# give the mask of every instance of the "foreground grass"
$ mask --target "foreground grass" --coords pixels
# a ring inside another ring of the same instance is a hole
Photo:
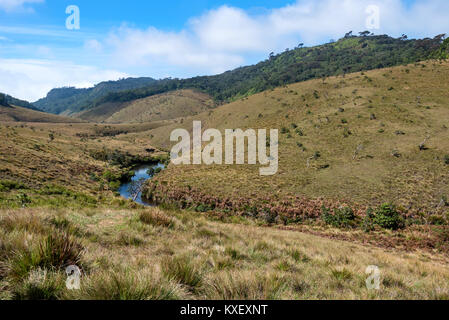
[[[139,210],[97,209],[72,210],[60,209],[37,209],[3,210],[0,215],[0,286],[2,299],[254,299],[449,299],[449,262],[446,256],[421,252],[409,253],[382,249],[323,238],[302,233],[258,226],[250,221],[240,224],[217,222],[192,212],[152,208]],[[82,270],[81,290],[66,290],[65,266],[76,263]],[[377,265],[381,271],[381,290],[367,290],[365,269],[370,265]]]

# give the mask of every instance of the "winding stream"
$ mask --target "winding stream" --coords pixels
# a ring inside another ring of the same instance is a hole
[[[130,182],[122,184],[119,189],[120,195],[126,199],[133,199],[132,191],[131,190],[132,182],[136,182],[142,179],[147,180],[152,179],[153,175],[148,174],[148,170],[152,168],[155,169],[159,168],[163,169],[166,167],[160,163],[156,165],[146,165],[140,166],[134,169],[135,174],[132,178]],[[134,201],[145,206],[152,206],[151,204],[144,201],[141,197],[141,191]]]

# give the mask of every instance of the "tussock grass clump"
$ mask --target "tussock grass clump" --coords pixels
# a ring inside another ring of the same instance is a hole
[[[14,300],[56,300],[60,298],[62,292],[65,288],[65,282],[62,274],[54,273],[49,273],[45,270],[39,268],[31,271],[28,276],[23,282],[23,283],[15,287],[12,295]]]
[[[311,261],[311,260],[307,255],[296,249],[294,249],[289,252],[291,256],[294,260],[295,262],[299,263],[299,262],[303,263],[307,263]]]
[[[128,232],[120,232],[118,236],[117,243],[118,244],[124,246],[134,246],[138,247],[143,245],[145,244],[145,240]]]
[[[193,257],[190,255],[175,256],[177,257],[165,258],[162,262],[162,272],[168,279],[176,281],[188,287],[191,291],[196,291],[202,286],[203,282],[203,276],[202,271],[198,264],[193,261]]]
[[[73,235],[82,235],[82,233],[78,227],[76,226],[69,220],[66,217],[57,215],[49,219],[48,218],[49,225],[50,224],[59,230],[67,233]]]
[[[206,293],[209,298],[215,300],[275,300],[280,299],[289,287],[288,281],[284,277],[273,274],[262,274],[249,271],[240,271],[222,272],[211,276],[208,280],[206,288]]]
[[[174,228],[175,226],[175,220],[172,218],[168,216],[161,210],[157,208],[151,208],[151,209],[141,212],[139,216],[139,219],[142,223],[155,226],[159,226],[167,228]]]
[[[84,249],[82,245],[77,242],[73,237],[65,233],[54,233],[44,238],[37,244],[30,243],[19,251],[14,251],[7,263],[7,274],[16,280],[24,279],[33,270],[39,268],[54,271],[59,271],[70,265],[76,265],[81,267],[81,256]]]
[[[65,298],[70,299],[93,300],[177,300],[182,298],[184,294],[179,285],[168,280],[156,277],[152,272],[129,272],[122,270],[118,271],[112,270],[105,270],[90,277],[83,280],[82,285],[80,290],[75,290],[67,293]]]
[[[38,216],[34,214],[11,213],[11,214],[4,215],[0,217],[0,227],[4,230],[9,233],[15,230],[19,230],[26,231],[30,233],[34,233],[43,234],[48,233],[50,228],[43,223],[42,219]]]
[[[50,269],[61,269],[71,265],[81,265],[81,256],[84,249],[82,245],[76,241],[73,237],[66,233],[54,233],[56,234],[51,234],[39,245],[40,261],[40,266]]]

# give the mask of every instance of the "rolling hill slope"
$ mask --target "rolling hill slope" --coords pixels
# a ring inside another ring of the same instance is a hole
[[[14,106],[0,106],[0,121],[25,122],[31,122],[54,123],[73,123],[82,122],[82,120],[61,116],[56,115],[34,110],[22,107]]]
[[[366,206],[375,206],[387,202],[397,203],[405,214],[416,217],[421,213],[428,217],[442,215],[449,210],[446,199],[449,194],[449,143],[448,136],[449,100],[448,90],[449,76],[449,62],[429,61],[411,65],[309,81],[271,90],[219,107],[213,111],[187,118],[182,122],[152,130],[152,144],[169,150],[171,146],[169,139],[171,130],[181,127],[192,131],[192,120],[203,120],[203,129],[216,128],[220,130],[235,128],[277,128],[280,134],[279,151],[279,171],[275,176],[263,177],[259,176],[259,166],[171,166],[151,184],[159,187],[149,189],[148,196],[163,202],[175,202],[179,204],[188,199],[190,204],[207,207],[206,203],[221,203],[221,199],[230,199],[234,206],[226,209],[242,214],[250,207],[255,206],[261,210],[270,202],[269,209],[293,219],[321,216],[321,204],[335,205],[346,203],[363,212]]]
[[[198,114],[213,107],[214,103],[210,97],[206,94],[191,90],[178,90],[129,102],[121,103],[120,102],[106,103],[74,115],[75,117],[90,121],[112,123],[137,123],[150,122],[173,119]]]

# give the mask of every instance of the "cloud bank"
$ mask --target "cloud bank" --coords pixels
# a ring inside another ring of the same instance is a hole
[[[35,101],[44,96],[47,92],[56,87],[67,86],[74,86],[80,88],[87,88],[107,79],[116,80],[130,76],[126,73],[110,70],[104,70],[91,66],[79,65],[64,61],[44,60],[4,59],[0,59],[0,91],[7,93],[13,96],[31,101]]]
[[[446,14],[449,10],[449,2],[445,0],[417,1],[407,7],[401,0],[324,0],[320,1],[308,0],[300,0],[295,3],[281,8],[270,10],[260,15],[251,15],[246,11],[236,7],[224,6],[208,11],[202,16],[191,18],[184,29],[178,32],[165,32],[152,27],[144,30],[129,27],[125,25],[113,32],[105,42],[112,47],[116,61],[120,61],[128,65],[166,66],[199,70],[205,73],[218,73],[247,63],[250,55],[266,55],[272,51],[278,52],[295,46],[301,42],[312,45],[339,38],[352,29],[355,32],[366,30],[367,6],[376,5],[380,8],[380,29],[371,31],[377,34],[382,33],[399,36],[406,33],[416,37],[422,37],[449,32],[449,21]]]

